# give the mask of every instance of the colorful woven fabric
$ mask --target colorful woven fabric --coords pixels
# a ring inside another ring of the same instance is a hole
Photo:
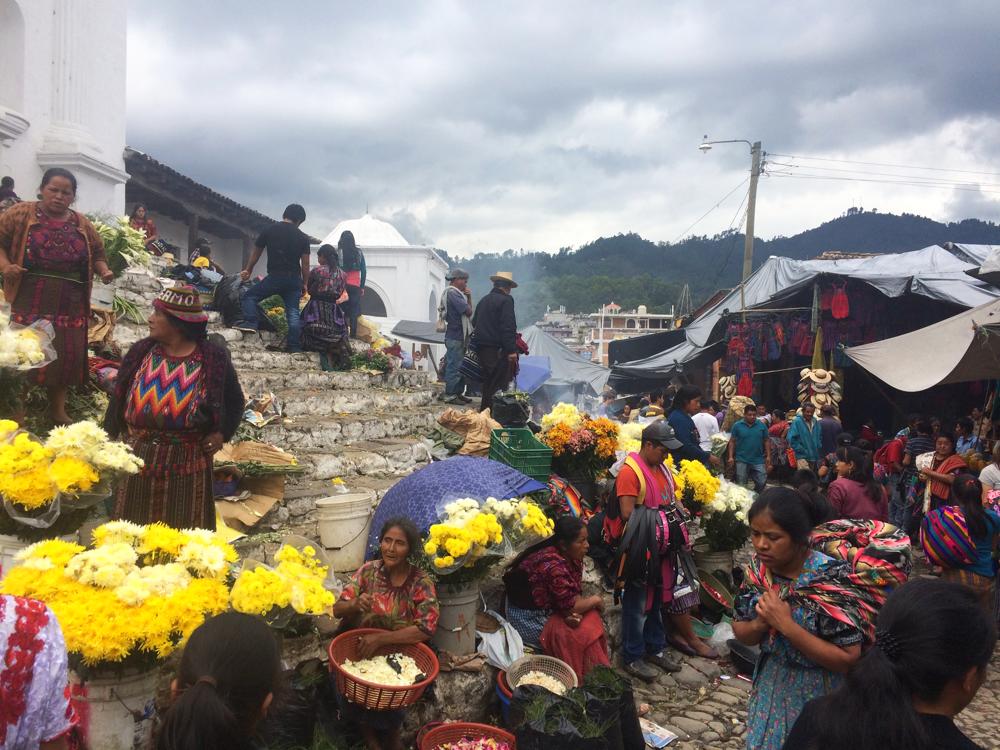
[[[164,290],[153,302],[154,307],[162,312],[185,322],[198,323],[207,322],[208,316],[203,309],[198,292],[191,285],[179,284],[171,288]]]
[[[135,376],[126,409],[126,421],[131,428],[148,428],[160,430],[188,430],[197,427],[198,411],[202,398],[202,360],[197,349],[190,357],[176,358],[164,355],[159,347],[154,347],[147,355]]]
[[[920,541],[926,555],[933,564],[945,568],[958,568],[975,563],[977,557],[975,544],[971,537],[962,508],[955,506],[943,506],[928,512],[921,522],[920,531]]]

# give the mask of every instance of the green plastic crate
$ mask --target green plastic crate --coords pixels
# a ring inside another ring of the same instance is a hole
[[[506,464],[528,476],[543,483],[547,482],[550,475],[553,450],[535,438],[531,430],[526,428],[503,428],[492,430],[489,458]]]

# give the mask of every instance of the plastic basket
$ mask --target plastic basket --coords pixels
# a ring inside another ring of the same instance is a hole
[[[432,650],[424,644],[390,645],[377,650],[374,655],[387,655],[393,653],[400,653],[412,657],[425,676],[424,680],[409,686],[391,686],[379,685],[348,674],[341,666],[344,661],[359,659],[358,649],[360,638],[365,635],[384,631],[372,628],[361,628],[346,632],[333,639],[328,647],[329,669],[335,676],[338,690],[349,701],[373,710],[384,710],[401,708],[415,703],[438,675],[439,667],[438,659]]]
[[[561,682],[568,690],[579,686],[576,674],[568,664],[556,658],[543,655],[527,655],[515,661],[506,672],[506,682],[511,690],[515,689],[523,677],[529,672],[536,671],[552,677]]]
[[[420,734],[418,746],[418,750],[435,750],[443,745],[467,739],[491,739],[501,742],[507,743],[511,750],[516,750],[516,741],[513,735],[499,728],[484,724],[461,722],[451,722],[438,725]]]
[[[542,483],[547,482],[550,474],[553,450],[536,439],[529,428],[505,428],[492,430],[489,455],[490,459],[503,463]]]

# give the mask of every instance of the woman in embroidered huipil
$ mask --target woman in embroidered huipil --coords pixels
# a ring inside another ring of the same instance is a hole
[[[243,412],[244,396],[227,351],[205,340],[207,319],[195,289],[183,285],[164,291],[154,303],[154,310],[149,319],[150,336],[133,345],[123,361],[116,382],[115,393],[105,419],[105,427],[112,436],[127,433],[125,438],[146,465],[139,474],[128,477],[119,488],[114,517],[142,524],[160,521],[176,528],[215,528],[212,457],[235,432]]]
[[[302,345],[304,349],[319,352],[322,370],[349,370],[351,366],[351,352],[348,341],[349,336],[347,319],[341,306],[349,300],[344,273],[339,268],[337,250],[333,246],[325,244],[318,249],[319,264],[310,271],[307,288],[310,299],[302,312]]]
[[[31,372],[33,381],[47,387],[52,420],[57,424],[67,424],[71,421],[66,411],[67,386],[84,384],[88,377],[87,331],[89,322],[91,279],[97,274],[106,284],[114,278],[108,266],[101,239],[91,223],[83,216],[70,208],[76,196],[77,183],[73,174],[63,169],[53,168],[45,171],[40,188],[41,201],[20,203],[5,211],[0,219],[0,273],[3,277],[4,296],[11,306],[13,322],[26,326],[44,319],[53,325],[57,359],[45,367]]]

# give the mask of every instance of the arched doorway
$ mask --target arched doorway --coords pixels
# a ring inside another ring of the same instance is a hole
[[[364,294],[361,299],[360,311],[362,315],[374,317],[387,317],[387,310],[386,305],[378,293],[373,290],[370,286],[366,286],[364,290]]]

